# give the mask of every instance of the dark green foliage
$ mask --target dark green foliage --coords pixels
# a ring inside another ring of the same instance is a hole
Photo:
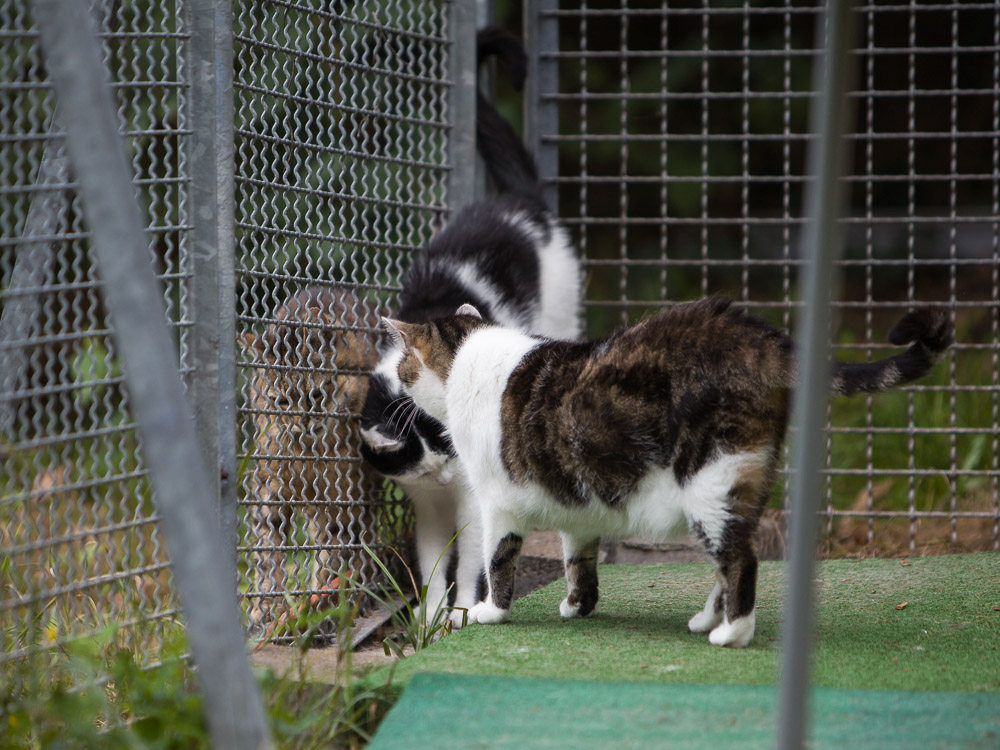
[[[196,672],[189,666],[184,631],[175,627],[160,646],[158,664],[145,667],[134,650],[121,644],[123,631],[111,625],[94,636],[76,640],[57,648],[44,641],[48,633],[36,628],[34,650],[25,657],[0,666],[0,749],[45,748],[64,750],[183,750],[211,747]],[[304,615],[295,621],[294,668],[280,677],[268,671],[257,674],[277,747],[302,749],[356,746],[369,738],[387,705],[385,688],[355,684],[350,647],[338,652],[338,681],[332,685],[312,683],[304,659],[322,622],[333,620],[341,643],[350,643],[356,607],[346,598],[331,609]]]

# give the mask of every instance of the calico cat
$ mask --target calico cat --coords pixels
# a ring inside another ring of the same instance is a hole
[[[499,195],[467,206],[416,255],[403,280],[397,319],[422,323],[451,313],[462,303],[475,304],[485,319],[521,330],[570,340],[580,336],[581,276],[579,263],[567,234],[545,204],[534,161],[511,128],[480,93],[477,108],[477,146]],[[415,407],[400,385],[396,368],[403,353],[389,341],[373,374],[361,417],[362,453],[369,464],[394,481],[410,499],[414,508],[417,557],[431,613],[446,598],[445,563],[436,564],[454,534],[477,520],[462,513],[464,486],[455,480],[455,453],[440,423]],[[469,527],[459,536],[453,623],[460,626],[464,610],[474,604],[481,574],[478,530]],[[479,60],[498,55],[518,90],[523,84],[527,62],[519,40],[501,29],[482,29],[477,36]]]
[[[248,519],[255,549],[251,567],[250,620],[256,631],[277,620],[286,603],[287,585],[285,554],[298,525],[302,525],[315,552],[311,559],[310,591],[323,594],[341,569],[358,570],[367,562],[359,543],[373,544],[376,524],[369,499],[380,482],[374,471],[357,460],[360,438],[355,418],[365,400],[368,383],[367,373],[375,363],[375,348],[366,332],[376,322],[373,311],[347,288],[310,286],[289,297],[274,313],[275,321],[260,336],[245,332],[241,341],[253,364],[247,384],[247,411],[253,418],[256,459],[248,476]]]
[[[562,534],[568,594],[559,607],[563,618],[591,615],[598,601],[597,558],[599,537],[620,538],[638,534],[662,539],[686,528],[716,563],[716,581],[705,605],[687,624],[692,632],[708,632],[711,644],[744,648],[752,639],[755,627],[756,558],[753,535],[773,485],[788,420],[790,392],[796,381],[795,345],[784,331],[731,306],[728,300],[716,298],[668,306],[658,314],[602,340],[583,343],[550,340],[488,323],[468,304],[452,317],[420,325],[383,319],[383,324],[404,350],[397,369],[401,383],[417,405],[447,426],[481,517],[484,558],[489,573],[487,598],[468,613],[471,622],[494,623],[508,619],[514,571],[525,532],[538,528],[558,529]],[[944,313],[926,308],[907,313],[888,336],[894,345],[910,344],[908,350],[877,362],[835,365],[830,388],[837,395],[882,391],[923,376],[953,340],[952,324]]]

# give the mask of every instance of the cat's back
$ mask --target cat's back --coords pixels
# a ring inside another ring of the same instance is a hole
[[[541,201],[518,195],[504,195],[467,205],[414,258],[404,280],[399,319],[410,322],[422,322],[449,315],[462,303],[471,303],[488,320],[525,331],[558,338],[575,338],[579,336],[582,289],[579,261],[566,232]]]
[[[462,302],[469,302],[489,318],[505,324],[524,325],[520,317],[528,314],[538,294],[540,270],[534,232],[546,224],[542,208],[526,200],[504,197],[475,202],[465,207],[415,255],[403,281],[399,315],[402,320],[420,322],[450,315]]]
[[[504,433],[503,456],[506,469],[515,482],[531,478],[544,484],[551,494],[570,504],[586,503],[593,494],[614,505],[623,501],[652,467],[671,467],[681,485],[715,455],[770,448],[781,443],[786,423],[789,374],[792,350],[787,334],[731,306],[727,300],[711,299],[674,305],[602,341],[586,344],[548,343],[528,353],[511,374],[504,397],[503,415]]]
[[[710,383],[731,388],[757,388],[790,384],[788,377],[793,361],[793,344],[787,333],[733,305],[726,298],[708,298],[699,301],[669,305],[657,313],[607,339],[598,346],[581,374],[584,381],[594,379],[595,385],[630,372],[633,376],[657,372],[681,383]]]

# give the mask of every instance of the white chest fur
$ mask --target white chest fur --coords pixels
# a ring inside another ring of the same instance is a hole
[[[446,422],[462,461],[476,475],[471,477],[474,484],[480,480],[482,471],[503,470],[499,463],[501,439],[501,427],[500,416],[503,396],[510,374],[527,353],[538,344],[537,340],[511,329],[483,328],[470,334],[455,357],[448,379],[445,398],[447,411]]]

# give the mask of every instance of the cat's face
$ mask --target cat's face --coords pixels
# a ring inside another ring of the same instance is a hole
[[[368,383],[366,374],[374,364],[374,346],[363,332],[350,329],[367,325],[368,308],[346,290],[337,291],[308,289],[291,298],[274,312],[278,323],[271,324],[259,337],[249,332],[243,336],[243,344],[254,359],[250,382],[249,405],[253,412],[258,442],[269,454],[296,455],[337,455],[348,429],[350,413],[358,413],[365,399]]]
[[[420,324],[409,323],[383,318],[382,324],[392,337],[401,354],[395,369],[402,388],[420,408],[439,421],[446,424],[445,386],[456,354],[460,346],[470,332],[484,325],[481,317],[476,309],[470,305],[462,305],[453,317]]]
[[[362,455],[367,462],[385,476],[406,484],[446,485],[454,478],[449,464],[454,452],[443,425],[418,408],[402,388],[397,372],[399,362],[403,355],[402,349],[393,348],[384,355],[378,366],[372,374],[366,400],[361,412]]]

